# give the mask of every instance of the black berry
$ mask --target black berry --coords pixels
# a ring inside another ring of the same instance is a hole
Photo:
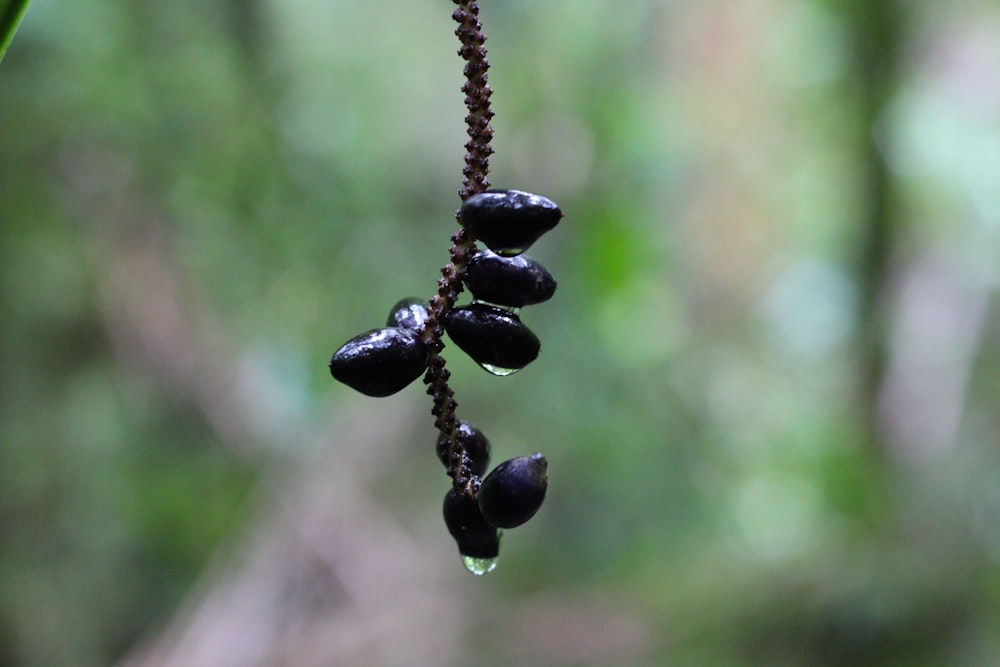
[[[513,528],[521,525],[530,519],[538,511],[544,500],[548,483],[546,458],[541,454],[537,453],[507,460],[496,467],[482,482],[478,496],[478,504],[484,519],[490,524],[499,528]]]
[[[333,354],[329,366],[332,377],[364,394],[376,397],[388,396],[401,390],[422,374],[427,365],[428,353],[426,347],[416,332],[398,327],[387,327],[372,330],[350,339]]]
[[[469,261],[466,267],[464,279],[467,286],[476,299],[503,306],[520,307],[541,303],[551,298],[555,291],[557,284],[549,272],[540,264],[525,254],[507,258],[487,250],[479,250]]]
[[[445,319],[445,328],[450,338],[477,363],[499,369],[517,370],[522,368],[538,357],[540,342],[533,332],[521,322],[518,316],[502,308],[475,303],[467,306],[451,309]]]
[[[500,255],[511,256],[521,254],[542,235],[557,225],[563,214],[557,205],[546,197],[516,190],[487,190],[467,198],[460,209],[460,221],[463,226],[492,250]]]
[[[445,496],[443,510],[444,521],[449,532],[456,541],[461,555],[481,559],[495,558],[499,552],[500,535],[498,529],[486,522],[481,513],[477,502],[467,496],[452,489]]]
[[[455,437],[459,444],[463,447],[470,462],[470,471],[473,475],[482,476],[488,468],[491,448],[488,440],[482,432],[472,423],[464,420],[460,420],[456,429]],[[441,435],[438,439],[436,448],[439,459],[446,467],[450,465],[447,448],[448,441],[445,435]]]
[[[416,297],[409,297],[401,300],[394,305],[387,319],[387,327],[398,327],[418,331],[424,324],[428,318],[428,302]]]

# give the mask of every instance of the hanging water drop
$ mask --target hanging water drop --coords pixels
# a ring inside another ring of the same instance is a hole
[[[490,302],[483,299],[473,298],[471,304],[481,304],[506,311],[515,316],[518,316],[520,312],[520,307],[510,306]]]
[[[466,569],[471,573],[478,576],[484,575],[494,570],[498,561],[499,557],[487,558],[479,558],[462,555],[461,560]]]
[[[478,364],[485,370],[493,375],[502,377],[511,375],[521,370],[517,368],[507,368],[485,363]]]

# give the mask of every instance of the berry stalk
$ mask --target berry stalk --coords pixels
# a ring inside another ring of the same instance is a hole
[[[429,318],[421,334],[429,350],[428,368],[424,378],[428,393],[433,397],[432,413],[435,417],[435,426],[447,442],[448,475],[452,478],[455,490],[473,498],[478,494],[480,479],[470,471],[470,460],[456,437],[457,419],[455,415],[457,403],[448,382],[450,374],[441,355],[443,328],[441,323],[463,289],[462,280],[467,262],[475,250],[475,238],[463,227],[451,236],[450,263],[441,269],[442,278],[438,280],[438,292],[430,301]],[[466,144],[463,172],[464,179],[459,194],[462,201],[488,188],[489,156],[494,152],[490,144],[493,134],[490,121],[494,115],[490,107],[491,89],[487,83],[488,62],[484,45],[486,39],[478,16],[479,8],[476,0],[453,0],[457,7],[451,16],[459,24],[455,32],[461,43],[458,53],[466,62],[464,70],[466,81],[462,88],[468,113],[465,119],[469,140]]]

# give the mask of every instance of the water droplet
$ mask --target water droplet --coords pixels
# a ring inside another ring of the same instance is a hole
[[[497,376],[509,376],[521,370],[516,368],[513,369],[500,367],[485,363],[481,363],[480,366],[488,372]]]
[[[472,303],[475,304],[481,304],[501,309],[505,311],[509,312],[513,315],[518,316],[520,311],[519,307],[503,305],[494,303],[481,299],[473,298]]]
[[[484,575],[494,570],[498,561],[498,557],[488,558],[479,558],[462,555],[461,558],[463,564],[468,571],[475,575],[480,576]]]
[[[519,255],[526,251],[531,244],[522,244],[515,247],[491,248],[498,255],[505,257],[511,257]]]

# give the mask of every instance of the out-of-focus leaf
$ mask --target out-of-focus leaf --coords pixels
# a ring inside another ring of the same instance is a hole
[[[11,41],[29,4],[30,0],[0,0],[0,33],[0,60],[1,62]]]

